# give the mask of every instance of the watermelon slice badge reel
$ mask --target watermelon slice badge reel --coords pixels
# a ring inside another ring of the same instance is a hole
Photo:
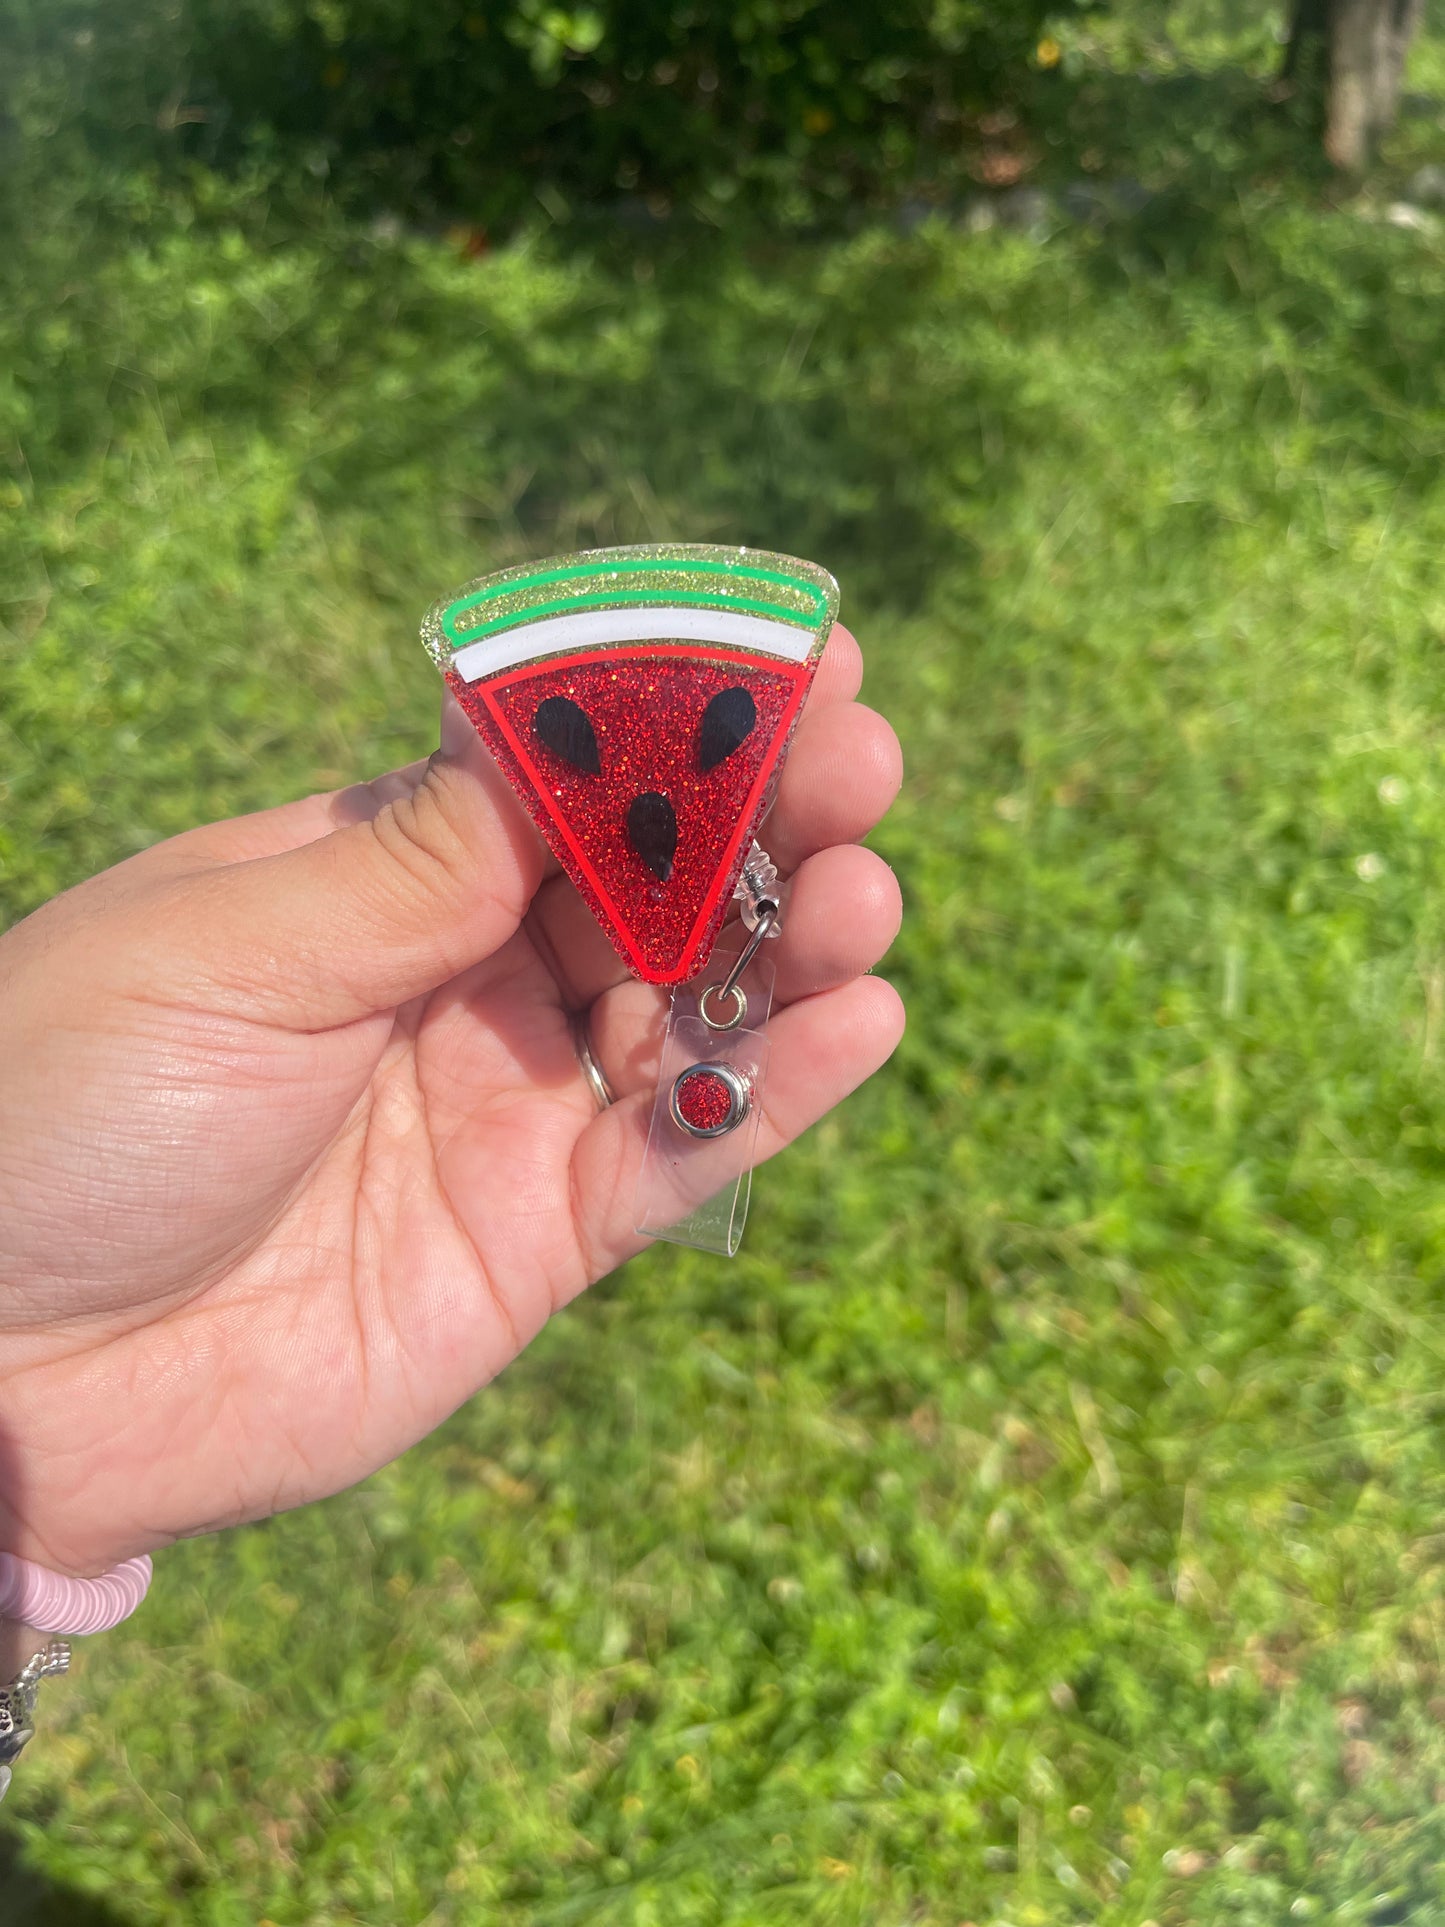
[[[757,550],[672,545],[592,551],[514,568],[472,581],[432,607],[422,637],[452,690],[630,973],[674,992],[638,1197],[638,1229],[652,1235],[732,1254],[742,1234],[766,1059],[771,980],[761,946],[781,928],[776,872],[755,838],[838,608],[833,577],[810,562]],[[584,1021],[578,1051],[599,1102],[612,1096],[587,1042]],[[731,937],[723,929],[734,902],[742,919]]]

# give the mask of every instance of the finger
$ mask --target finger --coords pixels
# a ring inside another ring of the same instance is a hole
[[[770,1026],[771,1051],[754,1159],[759,1164],[798,1137],[887,1061],[905,1028],[903,1007],[896,991],[881,978],[865,977],[785,1009]],[[634,1229],[635,1198],[652,1106],[651,1090],[641,1090],[599,1114],[583,1131],[573,1152],[572,1171],[578,1234],[590,1277],[605,1274],[647,1242]],[[716,1177],[708,1177],[705,1158],[695,1166],[703,1184],[715,1189]],[[690,1200],[680,1197],[678,1216],[684,1215]]]
[[[205,871],[162,897],[156,937],[166,948],[166,977],[174,993],[190,993],[206,1005],[292,1028],[323,1028],[353,1021],[420,995],[488,957],[515,932],[541,874],[540,845],[531,824],[500,772],[473,736],[457,756],[438,751],[416,784],[402,783],[372,814],[363,802],[354,821],[291,849]]]
[[[812,715],[805,709],[780,783],[777,799],[759,835],[783,875],[789,874],[811,853],[836,844],[856,842],[868,834],[891,806],[903,779],[902,754],[896,733],[886,719],[864,705],[849,702]]]
[[[210,865],[250,860],[289,851],[347,825],[372,819],[383,808],[413,791],[425,776],[430,759],[425,757],[369,780],[300,798],[276,807],[197,827],[153,847],[139,858],[150,870],[191,874]],[[444,755],[462,761],[479,754],[477,733],[445,685],[440,708],[439,744]]]
[[[368,820],[388,804],[413,791],[426,775],[429,759],[422,758],[406,766],[338,790],[318,792],[272,808],[224,820],[181,833],[141,854],[137,864],[153,874],[191,874],[210,867],[277,855],[313,841],[346,824]]]
[[[895,873],[878,854],[855,846],[839,846],[816,853],[800,866],[788,895],[786,927],[776,945],[775,1007],[785,1006],[839,985],[877,967],[897,937],[902,917],[902,896]]]
[[[832,845],[852,843],[869,831],[890,806],[901,779],[901,754],[895,733],[883,718],[853,702],[840,701],[800,727],[782,778],[777,802],[759,834],[786,881],[807,856]],[[538,947],[572,1009],[585,1009],[608,989],[629,979],[627,970],[570,881],[560,875],[543,882],[528,916],[528,929],[537,935]]]
[[[863,660],[860,648],[853,634],[841,624],[834,624],[820,659],[808,699],[809,707],[816,711],[838,702],[850,702],[857,697],[863,678]]]

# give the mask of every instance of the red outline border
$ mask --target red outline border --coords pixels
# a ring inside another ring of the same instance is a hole
[[[512,685],[536,675],[579,664],[639,659],[639,650],[651,654],[646,645],[632,643],[615,648],[587,650],[543,659],[519,669],[505,670],[472,684],[530,782],[535,793],[581,871],[607,911],[612,930],[646,982],[663,985],[685,982],[693,971],[702,936],[726,890],[736,854],[746,831],[750,828],[791,726],[810,688],[817,657],[782,665],[794,672],[795,688],[782,714],[756,780],[738,816],[736,827],[715,869],[714,879],[672,974],[658,975],[641,955],[618,908],[568,826],[557,810],[535,764],[490,693],[494,684]],[[752,655],[705,645],[673,644],[657,652],[662,660],[678,656],[735,663],[754,670],[784,662],[761,652]]]

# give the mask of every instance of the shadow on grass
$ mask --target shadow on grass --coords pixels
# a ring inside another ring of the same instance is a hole
[[[4,1927],[135,1927],[134,1918],[115,1909],[108,1901],[101,1901],[55,1884],[25,1867],[19,1841],[12,1835],[0,1830],[0,1891],[4,1896]]]
[[[136,273],[95,209],[76,210],[96,241],[61,247],[16,282],[15,303],[36,318],[16,354],[15,385],[34,404],[26,445],[42,486],[161,417],[171,438],[232,462],[282,450],[299,494],[323,516],[395,520],[399,504],[443,501],[472,550],[494,562],[552,549],[677,537],[748,542],[846,561],[857,601],[915,612],[947,577],[963,598],[986,560],[977,534],[1046,448],[1061,478],[1081,460],[1089,431],[1017,349],[1032,342],[1040,366],[1066,356],[1095,311],[1171,331],[1200,401],[1215,393],[1214,365],[1248,337],[1258,364],[1244,395],[1238,433],[1254,440],[1304,413],[1337,427],[1340,448],[1407,490],[1432,478],[1438,450],[1421,426],[1440,404],[1439,272],[1419,238],[1328,206],[1334,191],[1304,110],[1242,65],[1163,74],[1096,72],[1041,83],[998,141],[1031,163],[1025,177],[1065,211],[1036,227],[1032,260],[980,238],[942,246],[879,202],[838,212],[861,230],[839,246],[739,217],[721,231],[681,215],[641,232],[602,203],[494,255],[443,239],[405,209],[381,225],[354,218],[339,159],[326,195],[284,170],[254,191],[210,176],[182,231],[162,195],[133,217],[133,259],[150,260],[165,233],[167,274]],[[956,165],[929,185],[941,217],[954,220],[981,191]],[[72,246],[98,267],[84,279],[73,273]],[[32,345],[62,308],[64,334]]]

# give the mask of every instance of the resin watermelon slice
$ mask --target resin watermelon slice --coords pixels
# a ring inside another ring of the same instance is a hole
[[[814,564],[760,551],[704,547],[610,549],[550,560],[478,579],[433,607],[422,634],[450,686],[631,972],[649,983],[681,983],[706,966],[836,612],[837,584]]]

